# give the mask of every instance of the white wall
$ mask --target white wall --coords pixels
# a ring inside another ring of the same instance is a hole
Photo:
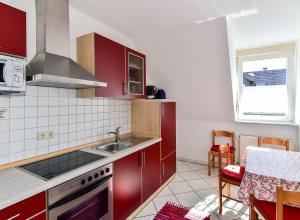
[[[76,39],[77,37],[91,32],[95,32],[107,37],[120,43],[135,49],[135,46],[133,42],[129,37],[110,27],[86,15],[71,7],[70,7],[69,11],[70,23],[70,57],[76,61]],[[27,12],[27,60],[29,61],[35,55],[36,51],[36,21],[35,4],[35,0],[0,0],[2,2],[22,10]]]
[[[147,69],[154,83],[166,90],[167,98],[177,99],[177,148],[178,156],[181,157],[202,162],[207,162],[207,153],[211,145],[211,129],[223,129],[236,131],[239,134],[278,136],[290,138],[296,143],[298,136],[298,128],[289,126],[237,123],[234,122],[234,113],[232,91],[230,61],[227,33],[226,19],[222,18],[216,20],[196,25],[190,25],[166,31],[160,34],[156,33],[152,35],[144,36],[135,40],[136,45],[144,50],[147,55],[148,65]]]
[[[71,55],[70,53],[72,59],[76,60],[76,39],[77,37],[88,33],[95,32],[100,34],[106,37],[122,44],[131,48],[135,49],[135,46],[133,42],[130,38],[118,31],[86,15],[71,7],[70,8],[70,41]]]

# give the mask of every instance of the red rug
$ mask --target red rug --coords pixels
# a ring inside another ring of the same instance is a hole
[[[205,215],[193,212],[188,208],[184,207],[183,206],[168,202],[168,203],[164,205],[164,206],[157,214],[154,218],[154,220],[210,220],[210,219],[209,215],[205,214]]]

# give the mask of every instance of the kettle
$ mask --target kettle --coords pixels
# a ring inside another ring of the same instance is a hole
[[[154,99],[156,94],[158,90],[156,86],[152,85],[150,85],[146,87],[147,98],[150,99]]]

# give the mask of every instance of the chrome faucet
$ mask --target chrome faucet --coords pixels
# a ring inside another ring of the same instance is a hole
[[[117,127],[115,131],[116,132],[109,132],[106,134],[114,134],[115,136],[115,141],[118,145],[119,144],[120,136],[120,131],[121,127]]]

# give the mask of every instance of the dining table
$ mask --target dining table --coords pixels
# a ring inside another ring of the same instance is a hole
[[[296,191],[300,191],[300,152],[288,151],[268,148],[260,147],[256,147],[248,146],[246,149],[244,159],[245,157],[245,172],[238,192],[238,196],[240,200],[243,204],[248,205],[249,201],[250,194],[253,194],[256,199],[261,200],[272,202],[276,202],[276,186],[280,185],[287,190]]]

